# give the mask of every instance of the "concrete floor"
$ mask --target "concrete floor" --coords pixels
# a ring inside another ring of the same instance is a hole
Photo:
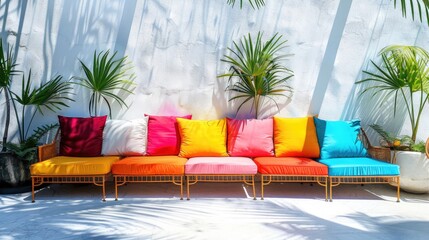
[[[31,204],[31,194],[0,195],[0,239],[182,239],[361,239],[428,239],[429,231],[429,194],[415,195],[402,192],[400,204],[396,202],[394,188],[387,185],[341,185],[334,188],[334,202],[325,202],[323,188],[317,185],[291,183],[287,184],[273,183],[265,188],[265,200],[253,200],[249,195],[252,189],[239,183],[201,183],[191,186],[191,200],[179,200],[179,186],[163,183],[129,184],[119,188],[120,197],[119,201],[114,201],[113,185],[109,182],[106,202],[101,202],[101,188],[90,185],[56,184],[39,190],[36,195],[36,202]],[[259,197],[259,184],[256,193]]]

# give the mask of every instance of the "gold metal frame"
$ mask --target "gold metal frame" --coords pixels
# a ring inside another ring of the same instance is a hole
[[[264,200],[264,186],[268,185],[273,182],[277,182],[286,183],[290,182],[297,183],[302,183],[306,182],[311,183],[316,183],[321,186],[325,187],[325,201],[328,201],[328,176],[326,175],[279,175],[265,174],[261,174],[261,200]]]
[[[115,201],[118,201],[118,186],[122,186],[126,184],[127,183],[163,183],[170,182],[178,186],[180,186],[180,200],[183,200],[183,183],[184,183],[183,179],[184,175],[144,175],[140,176],[128,175],[114,175],[115,187]]]
[[[397,202],[400,202],[400,176],[398,175],[396,176],[331,176],[329,177],[330,199],[331,203],[332,201],[332,187],[337,186],[341,184],[393,184],[397,186]]]
[[[187,189],[187,200],[190,200],[190,185],[194,185],[198,182],[242,182],[246,184],[247,185],[252,186],[253,194],[253,200],[256,200],[256,196],[255,187],[254,181],[255,175],[242,174],[224,175],[196,175],[190,174],[192,175],[186,175]]]
[[[91,183],[97,186],[102,186],[102,201],[105,202],[106,195],[105,186],[106,179],[107,175],[37,175],[32,177],[32,202],[35,203],[35,187],[40,186],[45,183],[59,184],[70,183]]]

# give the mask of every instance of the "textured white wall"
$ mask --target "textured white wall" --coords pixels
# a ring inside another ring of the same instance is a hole
[[[429,49],[428,27],[416,21],[402,18],[400,10],[393,8],[393,1],[385,0],[329,0],[266,0],[266,6],[256,11],[246,5],[241,9],[227,5],[225,0],[160,0],[140,1],[134,0],[34,1],[1,1],[0,18],[1,36],[17,47],[19,68],[27,73],[31,67],[33,79],[45,80],[59,73],[66,78],[84,75],[78,64],[78,59],[91,62],[93,50],[117,50],[119,55],[127,55],[132,62],[137,77],[135,94],[126,99],[130,109],[116,109],[114,117],[131,119],[140,117],[144,114],[191,114],[197,119],[212,119],[235,115],[235,104],[227,101],[229,93],[224,91],[226,87],[226,79],[217,79],[217,75],[225,72],[229,67],[220,62],[228,47],[248,33],[255,35],[259,31],[263,31],[266,38],[279,31],[288,41],[285,52],[294,54],[285,64],[296,73],[291,84],[294,89],[294,96],[288,101],[283,98],[278,99],[280,111],[269,104],[264,110],[263,117],[275,115],[290,117],[318,114],[321,118],[332,119],[361,118],[365,125],[374,123],[385,124],[388,130],[406,133],[410,132],[407,123],[401,128],[405,120],[402,114],[394,119],[387,103],[377,104],[357,97],[359,88],[353,82],[362,78],[362,70],[371,69],[368,63],[370,59],[375,59],[379,50],[388,44],[416,44]],[[87,106],[88,96],[86,89],[76,88],[76,102],[70,103],[71,107],[58,113],[73,116],[88,116]],[[427,138],[429,130],[429,112],[426,108],[420,131],[420,138]],[[48,114],[36,120],[38,124],[56,121],[56,114]],[[344,30],[333,28],[336,16],[345,16]],[[253,115],[245,109],[238,117],[244,117]],[[330,66],[333,70],[324,73],[320,66]],[[335,51],[326,51],[329,42],[334,47]],[[335,45],[336,34],[339,38],[339,44]]]

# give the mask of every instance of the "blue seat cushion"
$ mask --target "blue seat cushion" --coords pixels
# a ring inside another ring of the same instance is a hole
[[[329,176],[395,176],[400,174],[400,170],[398,165],[393,164],[366,157],[356,157],[354,158],[340,158],[320,159],[319,162],[328,166],[328,170]]]

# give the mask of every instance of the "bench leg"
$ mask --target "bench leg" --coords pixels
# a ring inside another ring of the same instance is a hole
[[[252,181],[253,195],[253,200],[256,200],[256,194],[255,187],[254,176],[252,176]]]
[[[35,185],[34,181],[35,181],[33,176],[32,181],[32,203],[36,202],[35,201]]]
[[[190,186],[189,177],[186,178],[186,184],[187,182],[186,186],[187,184],[187,200],[190,200]]]
[[[397,177],[397,202],[400,202],[400,177]]]
[[[105,184],[105,178],[103,177],[102,192],[103,196],[102,194],[102,201],[105,202],[106,200]]]
[[[115,201],[118,201],[118,181],[116,176],[114,177],[115,187]]]
[[[325,183],[325,202],[328,202],[328,182],[329,182],[327,177],[326,176]]]
[[[184,181],[183,176],[180,176],[180,200],[183,200],[183,189]]]

